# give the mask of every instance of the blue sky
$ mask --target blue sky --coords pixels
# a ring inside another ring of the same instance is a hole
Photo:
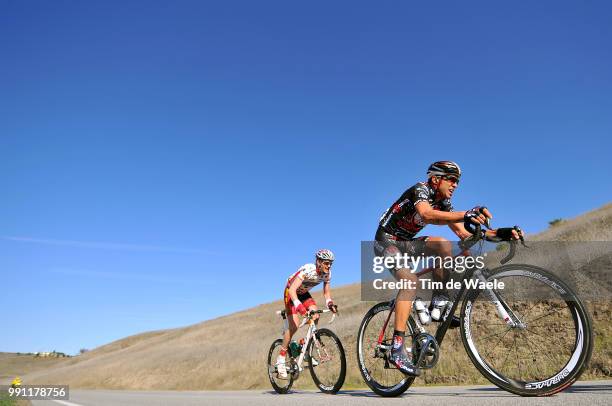
[[[72,353],[142,331],[183,326],[281,298],[285,278],[322,246],[335,250],[334,284],[359,281],[359,241],[373,238],[379,216],[407,187],[424,178],[428,163],[441,159],[457,160],[465,172],[453,202],[458,210],[485,203],[493,211],[496,225],[520,224],[529,232],[541,231],[554,218],[573,217],[611,201],[609,160],[612,128],[612,31],[609,2],[540,1],[535,3],[463,2],[288,2],[284,1],[156,2],[2,1],[0,16],[0,165],[3,194],[0,204],[1,307],[5,315],[0,351],[64,351]],[[447,229],[430,226],[426,234],[451,236]]]

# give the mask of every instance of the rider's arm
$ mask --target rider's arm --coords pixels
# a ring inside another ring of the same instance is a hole
[[[328,303],[332,301],[331,295],[331,291],[330,282],[324,282],[323,289],[323,291],[324,297],[326,301],[326,305],[328,305]]]
[[[464,240],[466,238],[470,237],[472,234],[467,231],[464,226],[463,223],[452,223],[448,225],[451,230],[455,233],[460,240]]]
[[[297,277],[293,280],[289,287],[289,295],[291,299],[294,303],[299,300],[297,296],[297,289],[302,285],[303,279],[301,279],[299,275],[298,277]]]
[[[466,238],[470,237],[472,234],[468,231],[465,228],[464,224],[462,223],[453,223],[448,225],[451,230],[457,235],[459,239],[463,240]],[[486,236],[489,237],[495,237],[496,235],[496,230],[486,230]]]
[[[461,223],[464,219],[465,211],[454,211],[450,212],[437,210],[433,209],[430,204],[426,201],[419,201],[415,206],[416,210],[425,223],[429,224],[442,225],[448,225],[456,223]]]

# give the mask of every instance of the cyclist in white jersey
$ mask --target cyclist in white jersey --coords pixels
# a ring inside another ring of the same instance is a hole
[[[317,252],[315,256],[316,257],[315,264],[310,263],[304,265],[288,278],[284,293],[284,298],[285,310],[289,328],[284,330],[282,347],[277,360],[277,368],[279,376],[283,378],[287,378],[287,373],[285,361],[290,340],[297,330],[299,323],[298,313],[304,316],[310,310],[317,310],[316,303],[308,291],[323,282],[323,291],[327,307],[334,312],[336,312],[336,307],[331,297],[330,280],[331,282],[331,267],[334,260],[334,255],[330,250],[322,249]],[[318,314],[312,318],[316,321],[318,318]]]

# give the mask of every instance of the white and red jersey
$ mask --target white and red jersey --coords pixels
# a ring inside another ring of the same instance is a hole
[[[296,293],[299,295],[306,293],[311,289],[316,286],[323,282],[329,282],[331,279],[331,270],[327,273],[317,272],[316,265],[311,263],[308,263],[299,268],[297,271],[288,278],[287,287],[289,287],[296,277],[302,280],[302,284],[297,288]]]

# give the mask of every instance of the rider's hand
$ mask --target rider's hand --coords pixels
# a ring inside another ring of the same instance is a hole
[[[298,306],[296,306],[296,309],[302,316],[306,316],[307,314],[307,310],[305,306],[301,303],[300,302]]]
[[[337,307],[332,300],[329,300],[327,303],[327,305],[328,309],[334,313],[337,313]]]
[[[464,219],[466,222],[470,222],[474,224],[486,224],[488,220],[492,218],[490,211],[485,207],[477,206],[465,212]]]
[[[499,228],[495,230],[496,234],[495,236],[501,239],[506,241],[513,240],[518,240],[523,234],[521,230],[521,235],[519,235],[519,234],[515,228],[508,227],[506,228]]]

